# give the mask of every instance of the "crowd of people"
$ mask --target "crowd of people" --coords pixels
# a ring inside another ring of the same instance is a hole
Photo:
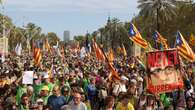
[[[63,58],[55,54],[50,54],[46,52],[42,52],[42,58],[40,66],[34,66],[33,61],[33,54],[29,54],[28,52],[24,52],[20,57],[13,54],[8,55],[5,61],[0,64],[0,83],[1,81],[0,90],[0,110],[195,110],[195,70],[192,63],[186,64],[184,71],[183,71],[187,76],[183,79],[185,85],[184,89],[160,94],[152,94],[147,91],[147,72],[143,66],[133,56],[124,58],[123,56],[119,56],[112,62],[115,68],[120,77],[120,81],[113,77],[111,80],[109,76],[111,72],[105,62],[100,61],[96,59],[95,55],[92,54],[81,59],[79,53],[74,53],[67,50]],[[34,71],[33,84],[22,84],[23,71]]]

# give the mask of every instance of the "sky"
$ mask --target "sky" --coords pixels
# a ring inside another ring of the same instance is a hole
[[[120,19],[122,21],[130,21],[133,16],[138,13],[137,4],[137,0],[3,0],[3,4],[4,8],[2,11],[2,5],[0,11],[9,16],[17,26],[21,26],[25,25],[29,22],[35,23],[37,25],[41,27],[44,33],[51,32],[55,32],[63,41],[63,34],[64,30],[69,30],[71,35],[71,39],[75,35],[84,35],[88,32],[91,33],[106,24],[108,16],[112,17],[110,18],[116,17]]]

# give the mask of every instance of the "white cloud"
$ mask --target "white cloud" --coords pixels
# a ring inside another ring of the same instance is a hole
[[[131,9],[135,9],[137,5],[137,0],[6,0],[5,2],[5,6],[10,8],[8,10],[15,11],[23,11],[38,12],[42,12],[42,11],[46,12],[50,12],[55,11],[53,12],[59,11],[59,12],[63,11],[74,12],[93,12],[100,13],[105,11],[118,12],[122,13],[124,11],[131,11]],[[11,8],[9,7],[13,7],[15,8]]]

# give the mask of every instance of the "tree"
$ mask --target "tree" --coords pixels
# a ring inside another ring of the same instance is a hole
[[[129,46],[130,42],[129,44],[130,39],[129,41],[128,37],[128,32],[126,27],[125,29],[125,23],[121,22],[118,18],[114,18],[110,19],[110,16],[107,21],[107,23],[104,27],[100,27],[98,30],[93,32],[92,35],[96,36],[96,42],[99,42],[97,43],[102,44],[104,51],[106,51],[110,48],[112,48],[115,52],[117,49],[117,48],[123,44],[127,46]]]
[[[78,42],[79,42],[80,46],[80,47],[85,46],[85,43],[86,37],[82,35],[77,35],[79,36],[74,36],[74,40]]]
[[[49,42],[51,46],[55,46],[57,43],[58,41],[59,43],[60,39],[57,35],[57,34],[53,32],[49,32],[48,34],[47,32],[47,36],[48,42]]]
[[[13,29],[14,24],[12,22],[11,18],[10,18],[7,16],[0,14],[0,20],[1,18],[0,23],[0,33],[2,38],[3,34],[4,31],[5,33],[4,34],[7,35],[10,31],[12,27]]]
[[[139,5],[138,6],[139,9],[141,9],[139,14],[145,18],[147,19],[149,17],[151,19],[156,20],[156,28],[160,33],[160,24],[161,24],[165,21],[171,20],[172,17],[176,15],[175,11],[176,5],[175,6],[176,2],[175,0],[138,0]],[[152,16],[153,18],[150,17]]]

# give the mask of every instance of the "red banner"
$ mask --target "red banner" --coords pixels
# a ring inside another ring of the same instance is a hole
[[[155,94],[156,93],[161,93],[173,91],[180,88],[183,88],[183,82],[180,73],[180,64],[177,51],[176,49],[173,49],[171,50],[158,51],[152,52],[148,52],[147,55],[147,60],[148,78],[148,88],[147,86],[148,91]]]

